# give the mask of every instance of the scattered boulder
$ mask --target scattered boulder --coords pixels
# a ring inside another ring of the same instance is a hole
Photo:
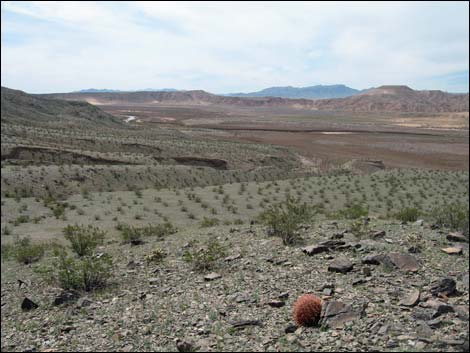
[[[463,251],[462,248],[458,247],[448,247],[446,248],[442,248],[441,250],[446,253],[450,255],[458,255],[462,254]]]
[[[407,272],[414,272],[418,271],[419,267],[419,264],[417,260],[412,256],[407,254],[391,253],[385,257],[383,261],[384,261],[392,265],[396,268],[402,271]]]
[[[81,297],[77,302],[77,307],[82,308],[90,306],[90,305],[94,303],[87,297]]]
[[[308,255],[311,256],[315,254],[319,254],[320,253],[329,251],[328,247],[321,245],[310,245],[312,246],[308,246],[302,249],[303,252]]]
[[[40,306],[28,298],[26,297],[25,297],[22,302],[21,307],[22,310],[25,311],[30,311],[35,309],[39,307]]]
[[[237,329],[241,329],[245,328],[249,326],[262,326],[262,324],[260,320],[241,320],[232,323],[232,327]]]
[[[285,302],[281,300],[272,300],[267,303],[267,304],[272,307],[279,308],[285,306]]]
[[[454,310],[452,306],[438,300],[430,299],[424,303],[419,304],[424,308],[428,308],[433,310],[432,319],[434,319],[441,315],[452,312],[454,312]]]
[[[322,318],[321,320],[322,324],[331,328],[338,329],[343,328],[346,323],[352,321],[360,319],[361,313],[354,310],[351,306],[338,301],[330,301],[325,305],[323,307]]]
[[[333,272],[345,273],[350,272],[353,268],[354,265],[347,258],[343,257],[338,257],[340,258],[336,258],[333,262],[332,261],[328,267],[328,271]]]
[[[430,290],[431,293],[435,296],[443,295],[448,296],[452,295],[456,293],[456,281],[451,278],[445,278],[443,279],[432,283]]]
[[[54,300],[53,305],[56,306],[61,305],[66,303],[70,303],[74,302],[80,298],[80,294],[78,291],[72,290],[65,290],[60,293]]]
[[[384,258],[384,255],[378,254],[371,254],[366,256],[362,259],[362,263],[364,264],[375,265],[380,265],[382,262]]]
[[[419,290],[415,290],[409,294],[402,299],[400,300],[399,305],[408,307],[412,307],[418,304],[420,299],[420,292]]]
[[[386,231],[384,230],[380,230],[382,231],[376,231],[371,234],[371,237],[374,239],[376,239],[384,237],[386,235]]]
[[[179,338],[176,342],[176,347],[179,353],[180,352],[193,352],[197,350],[197,349],[194,345],[194,344],[188,341],[179,340]]]
[[[209,274],[208,273],[205,277],[204,275],[204,280],[209,281],[211,281],[221,278],[221,275],[217,273],[213,272]]]
[[[457,242],[469,242],[469,239],[461,232],[452,232],[447,235],[447,240]]]
[[[148,281],[149,285],[153,286],[158,284],[159,282],[158,278],[154,277],[152,277],[148,279]]]

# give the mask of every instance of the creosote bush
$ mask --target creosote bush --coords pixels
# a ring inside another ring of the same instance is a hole
[[[37,261],[43,257],[45,250],[45,246],[42,244],[36,244],[32,243],[30,237],[20,238],[16,239],[11,249],[11,253],[18,262],[25,264],[30,264]]]
[[[91,255],[97,246],[103,243],[106,232],[99,229],[90,225],[86,226],[82,225],[69,225],[62,230],[66,239],[70,241],[71,245],[71,249],[79,256]]]
[[[56,259],[52,273],[52,279],[59,283],[61,288],[68,290],[72,289],[77,290],[90,291],[102,288],[106,286],[110,277],[112,268],[112,260],[110,256],[106,254],[95,255],[91,256],[89,255],[76,258],[69,256],[64,248],[60,247],[55,247],[54,252]]]
[[[407,207],[405,208],[404,208],[395,215],[395,218],[404,222],[413,222],[417,221],[419,215],[419,211],[417,208],[411,207]]]
[[[189,248],[183,255],[183,259],[187,262],[192,264],[193,268],[197,271],[206,271],[213,268],[217,262],[217,261],[226,256],[226,248],[215,238],[210,238],[202,247],[198,247],[198,242],[196,241],[191,242]]]
[[[468,239],[469,233],[469,208],[468,204],[453,202],[455,203],[446,204],[436,207],[431,211],[429,216],[433,222],[439,226],[448,228],[452,230],[461,231]]]
[[[302,203],[300,199],[295,199],[288,197],[285,202],[278,203],[270,206],[263,212],[259,216],[260,221],[266,225],[270,234],[281,237],[285,245],[296,243],[300,238],[298,231],[302,223],[309,222],[312,218],[315,212],[315,208],[306,204],[305,202]]]
[[[361,204],[356,203],[349,206],[341,210],[340,210],[336,213],[336,217],[340,218],[351,219],[357,219],[363,217],[367,217],[368,215],[368,211],[367,207]]]
[[[220,220],[217,218],[210,218],[204,217],[202,221],[200,223],[200,227],[203,228],[216,226],[220,224]]]

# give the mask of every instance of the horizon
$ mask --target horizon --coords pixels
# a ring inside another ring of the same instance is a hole
[[[202,90],[216,94],[256,92],[271,87],[304,87],[341,84],[359,90],[386,85],[405,85],[416,90],[439,90],[451,93],[469,93],[469,2],[398,3],[331,2],[245,3],[97,2],[66,2],[51,3],[2,1],[1,73],[3,86],[31,93],[47,93],[70,92],[91,88],[130,91],[144,90],[148,87],[167,87],[179,90]]]

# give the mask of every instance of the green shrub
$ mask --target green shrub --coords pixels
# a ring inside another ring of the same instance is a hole
[[[186,251],[183,255],[183,259],[187,262],[192,264],[193,268],[197,271],[206,271],[213,268],[217,262],[217,261],[226,256],[226,249],[216,238],[212,238],[207,241],[203,247],[199,248],[196,247],[198,243],[196,242],[191,243],[190,249]]]
[[[42,244],[36,244],[32,243],[30,238],[26,237],[16,239],[13,245],[12,250],[13,255],[18,262],[25,264],[30,264],[37,261],[43,257],[45,250],[45,246]]]
[[[285,245],[296,243],[299,239],[298,231],[301,224],[310,221],[315,212],[315,208],[304,203],[302,203],[300,199],[293,199],[288,197],[285,202],[271,205],[263,212],[259,216],[260,221],[266,225],[270,234],[281,237]]]
[[[27,223],[31,220],[30,219],[28,215],[19,215],[13,222],[14,226],[18,226],[18,225],[23,223]]]
[[[210,218],[204,217],[202,221],[200,223],[200,227],[203,228],[216,226],[220,224],[220,220],[216,218]]]
[[[442,227],[446,227],[452,230],[460,231],[468,237],[469,235],[469,208],[468,204],[455,202],[450,204],[445,204],[441,206],[436,207],[431,211],[429,216],[433,222],[437,225]]]
[[[361,204],[353,204],[337,212],[336,215],[337,218],[352,219],[357,219],[363,217],[367,217],[368,215],[368,208],[365,206]]]
[[[68,290],[72,289],[77,290],[91,291],[97,289],[105,287],[112,272],[112,261],[110,256],[105,254],[100,256],[84,256],[77,259],[67,255],[65,249],[57,247],[55,250],[56,261],[54,265],[53,277],[63,289]]]
[[[91,255],[97,246],[103,243],[106,232],[99,229],[90,225],[86,226],[82,225],[69,225],[62,230],[64,234],[66,239],[70,241],[71,245],[71,249],[79,256]]]
[[[369,227],[368,227],[367,223],[364,222],[360,220],[355,220],[357,221],[353,221],[351,225],[351,232],[357,239],[361,239],[367,235],[368,235],[369,231]]]
[[[142,232],[143,234],[142,228],[126,225],[121,225],[119,231],[120,229],[122,240],[123,238],[123,243],[137,245],[143,243],[142,236]]]
[[[414,222],[418,220],[419,212],[420,211],[416,208],[412,207],[406,207],[408,208],[404,208],[395,215],[395,218],[404,222]]]

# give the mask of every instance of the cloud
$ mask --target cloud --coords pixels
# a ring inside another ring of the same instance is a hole
[[[214,92],[252,91],[269,86],[290,85],[297,86],[343,83],[359,89],[386,84],[406,84],[418,88],[468,91],[468,79],[454,80],[452,75],[468,71],[469,49],[468,3],[436,3],[302,2],[270,3],[260,2],[240,3],[186,2],[8,2],[2,2],[2,85],[34,92],[70,91],[88,87],[128,89],[172,87],[182,89],[203,89]]]

